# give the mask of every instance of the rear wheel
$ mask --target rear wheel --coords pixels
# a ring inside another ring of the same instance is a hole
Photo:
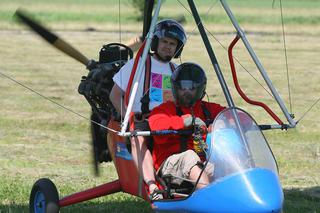
[[[59,198],[58,193],[56,187],[52,181],[46,178],[42,178],[37,181],[36,182],[33,186],[30,196],[29,203],[29,209],[30,213],[58,213],[59,211]]]

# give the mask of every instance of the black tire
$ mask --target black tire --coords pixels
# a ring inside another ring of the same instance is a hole
[[[35,184],[33,185],[29,200],[29,212],[32,213],[58,213],[59,211],[59,199],[58,192],[56,187],[52,181],[46,178],[42,178],[35,182]]]

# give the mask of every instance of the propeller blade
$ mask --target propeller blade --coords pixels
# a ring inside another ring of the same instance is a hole
[[[49,43],[61,51],[80,62],[86,66],[88,66],[90,61],[90,60],[77,50],[71,46],[71,45],[64,41],[53,33],[40,24],[28,17],[25,12],[24,13],[21,9],[17,9],[14,15],[16,17],[17,17],[20,22],[25,24],[38,34]]]

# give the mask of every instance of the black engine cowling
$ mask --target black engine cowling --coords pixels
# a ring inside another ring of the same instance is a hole
[[[86,98],[92,109],[91,121],[91,132],[93,148],[93,155],[96,174],[98,174],[98,163],[107,162],[111,161],[111,157],[108,149],[106,136],[108,131],[104,128],[108,123],[112,115],[115,119],[120,118],[108,97],[114,84],[112,78],[129,59],[133,58],[133,53],[131,49],[123,44],[116,43],[112,43],[103,46],[100,51],[99,56],[99,62],[94,62],[92,67],[90,65],[88,76],[82,76],[82,78],[77,91]]]

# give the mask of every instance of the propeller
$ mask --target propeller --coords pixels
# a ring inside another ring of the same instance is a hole
[[[23,10],[19,9],[17,9],[14,15],[14,17],[18,18],[18,21],[22,23],[27,25],[29,27],[49,43],[61,51],[80,62],[86,66],[86,67],[90,67],[92,60],[90,60],[80,52],[69,44],[47,29],[39,23],[28,16]]]
[[[89,70],[96,67],[97,63],[93,60],[90,60],[80,52],[69,44],[63,40],[46,28],[26,14],[26,12],[20,9],[19,9],[15,12],[14,16],[19,22],[24,24],[28,26],[29,27],[46,41],[50,44],[64,53],[68,55],[86,66]],[[98,163],[100,163],[100,160],[97,155],[102,153],[97,153],[97,148],[95,144],[93,144],[95,153],[94,154],[94,163],[95,173],[97,177],[99,173]],[[93,142],[96,143],[95,140],[97,140],[93,138]]]

